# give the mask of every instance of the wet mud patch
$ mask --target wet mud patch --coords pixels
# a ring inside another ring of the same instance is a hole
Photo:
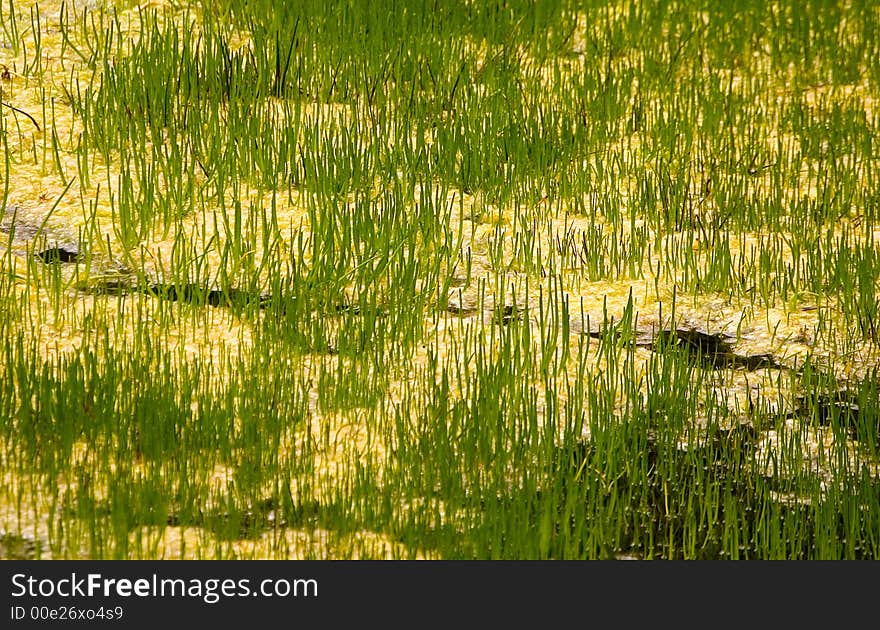
[[[602,321],[602,318],[591,318],[589,325],[583,325],[580,321],[572,320],[570,329],[595,339],[602,339],[611,336],[624,343],[658,352],[663,352],[671,348],[679,348],[693,365],[709,369],[731,368],[752,371],[768,368],[787,369],[786,363],[773,352],[745,352],[739,349],[740,345],[737,336],[721,330],[713,330],[698,327],[685,323],[675,326],[669,325],[661,327],[641,325],[627,335],[618,325],[598,324],[591,322]]]
[[[72,263],[79,262],[83,259],[77,238],[66,231],[46,225],[45,218],[34,214],[20,206],[7,206],[0,221],[0,233],[4,234],[13,252],[24,255],[33,247],[33,257],[45,263]]]
[[[516,322],[522,321],[525,317],[527,312],[527,308],[513,304],[506,304],[501,306],[497,306],[493,311],[493,319],[496,324],[507,325]]]
[[[260,309],[284,314],[290,306],[289,301],[296,298],[283,296],[277,297],[268,293],[232,287],[225,289],[212,288],[196,283],[139,283],[134,276],[127,274],[100,274],[74,283],[74,287],[83,293],[97,295],[115,295],[142,294],[162,300],[185,303],[196,306],[225,307],[243,307],[255,306]],[[357,304],[344,302],[330,304],[326,309],[335,314],[363,315],[369,313],[380,317],[387,314],[382,307],[364,308]],[[321,306],[316,302],[315,307]]]
[[[8,235],[12,238],[14,242],[25,242],[33,238],[38,234],[40,225],[43,221],[34,217],[21,206],[16,205],[6,207],[3,212],[0,221],[0,232]]]
[[[154,283],[143,288],[142,292],[148,295],[173,302],[178,301],[198,306],[229,307],[238,306],[243,307],[254,303],[263,309],[271,299],[269,295],[233,288],[224,290],[212,289],[196,284],[168,284]]]
[[[815,422],[822,426],[842,431],[852,439],[880,444],[880,417],[873,411],[880,405],[876,383],[872,380],[865,385],[864,380],[860,386],[847,387],[831,391],[814,391],[796,396],[794,403],[794,408],[785,415],[786,419],[795,419],[805,422]]]
[[[82,257],[77,247],[68,245],[57,245],[33,254],[35,257],[45,263],[74,263],[82,261]]]
[[[643,338],[636,343],[657,350],[672,346],[683,349],[694,362],[704,367],[713,368],[737,368],[752,371],[763,368],[777,368],[784,367],[773,354],[767,352],[748,354],[736,352],[736,336],[723,332],[715,332],[688,327],[676,327],[658,330],[652,339]]]
[[[32,560],[40,557],[41,543],[27,536],[9,533],[0,534],[0,559],[5,560]]]

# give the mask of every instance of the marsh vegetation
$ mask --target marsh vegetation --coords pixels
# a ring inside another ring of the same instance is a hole
[[[880,6],[871,2],[441,0],[407,2],[223,0],[169,2],[6,0],[0,7],[0,140],[3,158],[0,230],[0,556],[48,558],[876,558],[880,549],[879,227]]]

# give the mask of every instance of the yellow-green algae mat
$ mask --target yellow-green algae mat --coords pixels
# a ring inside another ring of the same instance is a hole
[[[94,163],[91,187],[81,188],[75,148],[82,125],[73,114],[66,94],[68,82],[85,87],[98,78],[68,46],[64,53],[58,25],[62,2],[39,2],[43,70],[39,76],[21,74],[22,56],[12,57],[10,47],[0,46],[5,126],[22,130],[8,135],[8,196],[0,227],[3,237],[2,273],[13,279],[11,290],[19,302],[17,330],[49,360],[84,346],[97,325],[113,331],[109,337],[120,351],[132,344],[133,319],[155,323],[154,336],[178,363],[199,358],[212,367],[211,378],[223,384],[225,359],[253,345],[253,319],[269,316],[263,311],[247,316],[202,304],[200,317],[175,321],[158,315],[164,295],[137,288],[141,280],[154,287],[170,276],[175,244],[182,234],[195,251],[206,251],[204,266],[219,265],[219,244],[228,238],[226,227],[203,212],[183,217],[172,234],[146,237],[134,256],[120,242],[110,201],[118,173],[114,164]],[[591,370],[601,374],[607,362],[598,342],[604,322],[633,318],[634,335],[617,353],[635,351],[637,376],[643,372],[659,336],[704,350],[713,343],[733,369],[709,372],[719,405],[742,412],[731,416],[748,425],[752,400],[776,401],[781,416],[795,408],[800,391],[778,391],[780,373],[797,371],[807,360],[832,367],[841,382],[860,380],[878,364],[877,345],[871,340],[845,350],[816,335],[821,320],[834,322],[838,296],[804,293],[785,303],[761,304],[752,299],[682,291],[682,271],[666,266],[661,252],[686,247],[697,261],[715,247],[728,247],[734,260],[773,241],[786,241],[786,233],[733,235],[721,246],[683,233],[654,234],[644,221],[636,218],[629,226],[605,226],[624,241],[641,230],[655,246],[622,279],[589,281],[576,265],[559,271],[560,293],[568,302],[570,343],[573,348],[588,338],[596,345]],[[479,344],[494,352],[495,328],[527,320],[541,338],[536,315],[542,308],[542,276],[520,266],[517,245],[526,233],[535,251],[575,251],[582,236],[601,226],[601,200],[597,195],[584,201],[593,216],[571,214],[564,203],[541,202],[517,212],[541,218],[541,222],[513,224],[514,208],[494,206],[481,192],[448,191],[449,229],[458,235],[459,266],[446,272],[454,276],[448,296],[437,296],[440,312],[426,312],[426,342],[415,350],[411,365],[470,361],[467,349]],[[235,557],[431,557],[382,534],[368,531],[340,534],[321,528],[280,527],[255,538],[220,541],[207,529],[172,524],[139,528],[130,533],[129,555],[154,558]],[[338,480],[349,477],[353,463],[372,462],[370,471],[381,485],[381,464],[394,447],[390,424],[402,393],[431,385],[409,379],[409,372],[394,374],[374,412],[321,410],[314,384],[305,426],[291,429],[282,448],[293,456],[302,440],[314,441],[315,478],[302,481],[311,500],[321,503]],[[49,524],[53,501],[44,495],[43,483],[4,469],[0,499],[0,555],[51,557]],[[277,199],[278,233],[310,234],[307,213],[294,194]],[[802,469],[822,476],[822,445],[834,439],[827,427],[814,427]],[[843,218],[833,229],[844,239],[876,243],[880,233],[861,230],[856,216]],[[173,7],[172,3],[151,2],[117,11],[129,37],[138,38],[138,11]],[[873,85],[853,84],[834,88],[850,98],[861,96],[867,116],[874,117]],[[355,114],[344,107],[314,102],[306,115],[344,121]],[[64,278],[63,296],[50,296],[38,278],[47,266]],[[249,206],[269,207],[273,194],[242,185],[239,193]],[[232,471],[218,465],[205,481],[220,494],[232,481]],[[67,15],[111,10],[99,2],[67,2]],[[626,158],[640,151],[639,131],[610,151]],[[720,210],[711,196],[695,190],[705,223]],[[288,367],[311,375],[324,356],[301,356]],[[756,426],[760,449],[778,449],[777,432]],[[75,491],[78,480],[62,473],[55,481],[58,493]],[[794,181],[785,196],[816,196],[819,192]],[[571,41],[572,50],[584,50],[585,15]],[[92,238],[91,257],[86,261],[78,255],[79,238]],[[491,44],[470,42],[471,54],[485,57],[493,52]],[[52,162],[55,145],[69,183],[60,182]],[[88,550],[65,548],[55,552],[64,558],[85,555]],[[84,462],[91,456],[88,443],[79,443],[76,450]],[[741,71],[731,68],[731,84],[749,79]],[[819,87],[807,99],[827,98],[828,87]],[[876,477],[879,464],[855,459]],[[759,175],[752,180],[756,189],[774,185]],[[16,5],[19,15],[32,15],[29,2]],[[168,28],[181,13],[179,8],[168,13]],[[633,203],[638,182],[628,182]],[[59,261],[45,262],[54,247]],[[192,400],[193,413],[199,414],[199,400]],[[768,102],[785,96],[768,93]],[[770,144],[787,142],[773,135]],[[402,500],[399,510],[412,508]],[[258,260],[264,251],[250,252]],[[248,46],[246,35],[237,44]]]

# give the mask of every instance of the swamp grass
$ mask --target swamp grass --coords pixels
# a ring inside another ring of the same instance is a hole
[[[183,558],[876,558],[880,544],[877,252],[878,9],[870,2],[739,2],[735,9],[699,1],[605,2],[343,2],[25,3],[9,1],[0,10],[3,168],[0,383],[0,553],[8,557]]]

